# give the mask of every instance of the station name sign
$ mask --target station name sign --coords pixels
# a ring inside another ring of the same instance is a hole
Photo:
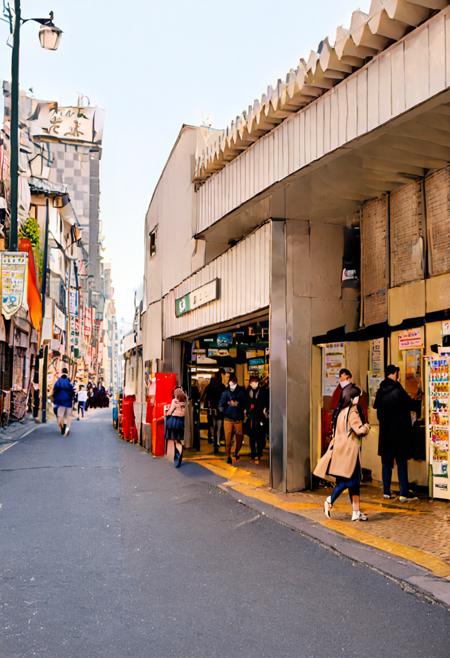
[[[176,317],[180,317],[206,304],[216,300],[219,298],[220,290],[220,279],[216,278],[210,282],[175,300],[175,313]]]

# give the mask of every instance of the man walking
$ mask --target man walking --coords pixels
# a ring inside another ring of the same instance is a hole
[[[399,368],[392,364],[387,366],[385,378],[381,383],[376,395],[374,407],[377,411],[379,423],[379,439],[378,454],[382,459],[383,496],[386,500],[394,497],[391,492],[391,483],[394,460],[397,465],[400,493],[399,502],[404,503],[416,499],[409,491],[407,462],[410,456],[412,436],[411,411],[414,405],[413,401],[400,384],[399,380]]]
[[[74,396],[74,388],[68,376],[68,372],[67,368],[63,368],[61,377],[55,383],[53,391],[53,403],[56,408],[58,426],[59,426],[62,435],[68,436],[70,430],[70,426],[72,418],[72,408]]]
[[[219,409],[223,415],[224,419],[224,429],[227,459],[227,464],[232,464],[231,455],[233,432],[235,436],[235,460],[238,461],[243,439],[243,422],[246,405],[246,397],[244,389],[238,385],[236,375],[231,375],[229,379],[229,384],[227,389],[222,393],[219,404]]]

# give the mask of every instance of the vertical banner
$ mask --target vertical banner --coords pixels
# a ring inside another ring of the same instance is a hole
[[[26,306],[26,301],[27,263],[28,254],[24,252],[5,252],[0,252],[1,282],[2,308],[2,314],[6,319],[10,319],[22,306]]]

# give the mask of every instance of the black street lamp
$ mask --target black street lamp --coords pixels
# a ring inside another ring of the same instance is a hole
[[[22,19],[21,14],[21,0],[14,0],[14,11],[11,10],[11,2],[6,10],[9,19],[12,37],[11,86],[10,129],[10,197],[11,201],[10,212],[9,250],[17,252],[18,240],[18,188],[19,166],[19,70],[20,32],[21,26],[26,22],[33,21],[40,24],[39,37],[42,48],[55,51],[58,47],[63,32],[53,24],[53,12],[50,12],[49,18],[38,18]]]

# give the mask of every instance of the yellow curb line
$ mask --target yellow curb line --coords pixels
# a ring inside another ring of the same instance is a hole
[[[430,571],[435,575],[442,578],[450,578],[450,564],[426,551],[368,533],[351,526],[346,522],[335,520],[318,521],[314,519],[315,522],[344,536],[359,542],[412,562]],[[247,470],[222,463],[220,465],[206,460],[198,460],[194,458],[186,460],[197,462],[215,474],[227,479],[223,486],[231,488],[236,492],[258,500],[279,509],[303,516],[300,510],[320,509],[321,505],[314,503],[304,503],[280,500],[277,494],[266,490],[267,483],[259,479]],[[387,511],[395,513],[421,513],[411,510],[401,510],[365,505],[380,512]],[[312,519],[308,515],[304,518]]]

